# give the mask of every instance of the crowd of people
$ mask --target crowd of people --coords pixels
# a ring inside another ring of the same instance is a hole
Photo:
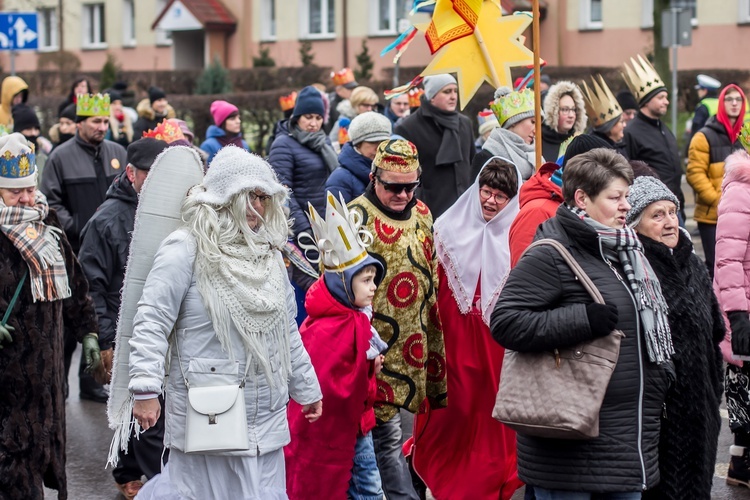
[[[5,396],[0,399],[0,498],[42,499],[45,485],[66,499],[65,423],[68,371],[78,342],[83,349],[79,371],[80,397],[103,403],[111,399],[113,364],[127,360],[126,421],[115,433],[113,479],[127,499],[287,498],[420,499],[509,499],[524,485],[526,499],[710,499],[721,421],[719,407],[725,395],[733,442],[727,484],[750,488],[750,341],[750,108],[741,85],[698,76],[699,95],[684,166],[674,133],[662,122],[672,97],[652,65],[639,56],[625,63],[622,82],[607,82],[599,74],[581,82],[543,80],[543,115],[537,117],[532,89],[499,87],[474,126],[458,109],[458,83],[450,73],[426,77],[421,87],[384,101],[347,68],[332,75],[332,93],[318,83],[279,98],[283,113],[261,155],[252,152],[244,138],[241,109],[224,99],[210,105],[212,122],[201,145],[156,86],[133,108],[124,105],[125,83],[96,94],[85,78],[74,81],[46,140],[22,78],[6,77],[0,90],[0,382]],[[506,353],[555,353],[612,336],[620,348],[598,414],[598,434],[587,439],[559,439],[515,430],[492,417],[501,384]],[[164,234],[146,277],[127,342],[117,340],[137,212],[153,167],[177,151],[186,151],[206,175],[183,196],[177,231]],[[195,445],[195,412],[215,423],[238,417],[242,430],[231,445]],[[603,301],[595,303],[566,259],[550,246],[531,246],[536,239],[561,243],[599,291]],[[216,414],[199,406],[199,389],[233,394],[228,406]],[[687,232],[683,174],[696,194],[697,235]],[[405,443],[401,421],[414,414],[413,434]],[[704,259],[695,252],[693,236],[700,236]],[[536,161],[537,140],[541,142],[542,164]]]

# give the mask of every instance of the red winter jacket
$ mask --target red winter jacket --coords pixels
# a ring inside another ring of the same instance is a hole
[[[519,196],[520,210],[510,228],[509,237],[509,242],[511,258],[511,266],[514,267],[527,247],[532,243],[538,227],[541,223],[554,216],[558,207],[563,200],[561,188],[551,181],[552,174],[560,167],[556,163],[548,162],[541,166],[539,170],[521,186]]]

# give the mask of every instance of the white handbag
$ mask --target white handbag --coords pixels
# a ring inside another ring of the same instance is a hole
[[[240,451],[249,450],[249,444],[244,389],[248,363],[243,378],[237,383],[229,385],[224,385],[200,387],[191,387],[183,368],[178,347],[176,345],[180,367],[185,385],[188,390],[188,402],[186,415],[185,438],[185,453],[194,453]],[[177,341],[175,335],[175,346]]]

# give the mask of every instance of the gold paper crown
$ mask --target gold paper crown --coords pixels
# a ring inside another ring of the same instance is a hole
[[[517,91],[512,91],[495,99],[489,106],[495,114],[501,127],[508,119],[523,113],[528,114],[533,114],[535,110],[534,99],[534,94],[532,90],[527,88]]]
[[[424,90],[420,88],[414,88],[408,91],[409,104],[410,108],[415,108],[421,106],[421,97],[424,93]]]
[[[337,72],[332,72],[331,77],[335,85],[344,85],[355,81],[355,78],[353,72],[350,68],[344,68]]]
[[[297,92],[293,92],[288,95],[284,95],[279,98],[279,103],[282,111],[287,111],[293,109],[295,105],[297,96]]]
[[[749,122],[745,122],[743,126],[740,131],[738,138],[740,142],[750,154],[750,120]]]
[[[76,100],[76,115],[79,116],[89,117],[110,116],[110,95],[108,94],[103,95],[100,93],[95,94],[78,94]]]
[[[624,80],[630,90],[633,94],[640,105],[645,97],[653,91],[660,88],[667,89],[663,81],[650,63],[639,54],[636,59],[631,58],[631,66],[628,66],[627,62],[623,65],[625,70],[622,74]]]
[[[366,247],[372,243],[373,237],[362,225],[361,215],[355,210],[349,211],[341,193],[338,200],[328,191],[326,197],[325,217],[321,217],[312,205],[308,203],[308,215],[313,233],[315,245],[320,254],[318,262],[322,262],[324,269],[329,271],[342,272],[363,262],[369,256]],[[307,250],[312,249],[311,245],[300,244]],[[310,234],[303,233],[308,239]]]
[[[599,127],[621,115],[623,111],[615,97],[601,75],[597,75],[597,77],[592,77],[592,82],[591,87],[587,86],[586,81],[582,82],[582,91],[588,116],[592,123],[593,127]]]
[[[186,140],[186,139],[179,125],[165,118],[155,129],[147,131],[143,134],[143,138],[148,137],[163,141],[169,144],[178,140]]]

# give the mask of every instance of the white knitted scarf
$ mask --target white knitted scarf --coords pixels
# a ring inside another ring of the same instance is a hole
[[[268,242],[264,241],[261,235],[255,235],[253,249],[242,236],[221,247],[222,254],[220,260],[212,260],[197,254],[195,266],[196,284],[219,341],[232,360],[236,359],[232,350],[231,327],[232,322],[238,331],[247,356],[247,363],[256,363],[273,386],[269,356],[272,344],[276,345],[280,355],[282,374],[286,380],[291,370],[284,272],[276,253]]]

